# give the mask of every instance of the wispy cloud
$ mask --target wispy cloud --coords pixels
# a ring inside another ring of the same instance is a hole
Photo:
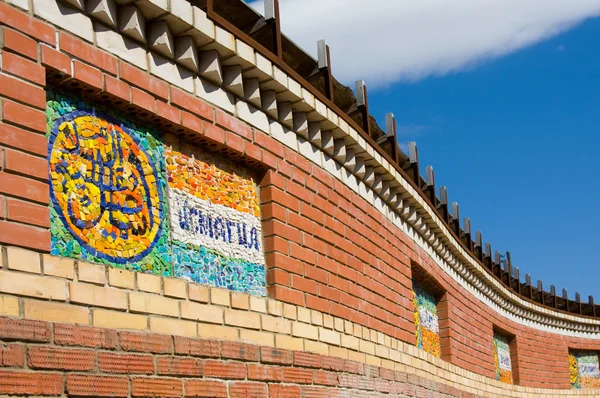
[[[357,79],[364,79],[372,86],[381,86],[400,81],[414,81],[433,75],[442,75],[463,70],[500,56],[505,55],[553,36],[568,29],[587,18],[600,15],[600,0],[351,0],[280,0],[280,7],[283,32],[309,52],[316,55],[316,41],[324,38],[331,47],[333,72],[337,78],[348,84]],[[250,4],[262,13],[263,9],[262,1]]]

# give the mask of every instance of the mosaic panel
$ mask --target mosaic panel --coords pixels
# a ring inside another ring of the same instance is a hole
[[[496,332],[494,334],[494,358],[496,373],[496,379],[505,383],[513,384],[513,378],[510,351],[510,345],[509,338]]]
[[[259,202],[256,182],[246,170],[216,156],[195,151],[191,156],[168,148],[165,152],[168,177],[170,211],[175,275],[188,280],[213,286],[260,295],[266,295],[265,264],[262,242]]]
[[[48,91],[47,106],[47,118],[51,220],[52,254],[106,264],[138,271],[172,276],[172,264],[165,197],[166,183],[163,147],[157,134],[151,130],[140,128],[119,115],[102,110],[68,96]]]
[[[599,357],[597,352],[583,351],[569,351],[569,360],[570,380],[572,388],[579,389],[596,389],[600,388],[600,372]]]
[[[414,315],[415,319],[416,339],[416,346],[421,349],[435,356],[440,357],[441,353],[441,349],[439,331],[439,324],[435,297],[419,284],[413,284]]]

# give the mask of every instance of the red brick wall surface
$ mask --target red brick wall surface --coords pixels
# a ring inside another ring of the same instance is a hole
[[[45,109],[47,78],[72,89],[84,90],[88,98],[126,109],[130,114],[152,120],[165,132],[183,135],[251,165],[267,170],[260,184],[269,296],[284,302],[300,305],[355,322],[410,343],[414,343],[411,261],[421,265],[448,292],[439,308],[447,326],[442,331],[442,357],[459,367],[494,378],[492,327],[497,326],[516,336],[516,378],[522,386],[569,388],[567,347],[600,350],[600,342],[563,337],[522,326],[501,317],[453,281],[423,251],[373,207],[323,169],[273,139],[228,114],[67,33],[0,2],[1,57],[0,84],[0,244],[19,246],[46,253],[50,250]],[[178,338],[151,336],[133,337],[124,344],[123,334],[78,328],[74,334],[89,334],[89,347],[72,347],[72,343],[57,340],[57,324],[52,335],[52,324],[22,322],[21,329],[4,318],[0,327],[2,341],[17,340],[2,347],[0,363],[15,369],[0,371],[0,394],[57,394],[100,395],[110,392],[123,396],[131,389],[133,396],[203,396],[209,391],[220,397],[228,390],[231,396],[316,396],[337,394],[334,387],[360,388],[360,394],[420,389],[457,395],[416,379],[407,384],[406,376],[330,358],[315,357],[314,365],[296,366],[302,354],[285,352],[280,357],[266,349],[244,347],[246,358],[223,357],[229,348],[217,343],[200,342],[187,345],[195,354],[178,352]],[[119,350],[139,346],[144,339],[159,339],[155,353],[125,354]],[[193,378],[204,374],[221,379],[237,379],[239,371],[244,381],[204,381]],[[97,343],[99,338],[110,340],[105,346]]]

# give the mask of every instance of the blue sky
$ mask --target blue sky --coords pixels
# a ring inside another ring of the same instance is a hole
[[[491,241],[493,250],[510,251],[514,265],[519,267],[522,275],[530,272],[533,280],[542,279],[546,288],[555,283],[558,292],[564,287],[572,298],[577,290],[585,301],[590,293],[600,302],[600,262],[596,250],[600,242],[600,207],[594,203],[600,196],[598,180],[600,173],[600,58],[597,39],[600,35],[600,19],[595,18],[541,43],[461,72],[441,77],[431,77],[412,83],[397,83],[369,93],[370,111],[384,127],[384,113],[393,112],[397,118],[400,142],[417,141],[422,175],[427,164],[434,167],[437,185],[447,185],[450,201],[459,201],[461,217],[470,217],[473,230],[482,230],[484,241]]]

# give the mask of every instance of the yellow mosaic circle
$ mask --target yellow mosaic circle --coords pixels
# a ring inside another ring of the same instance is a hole
[[[52,200],[55,209],[71,234],[89,251],[99,257],[120,263],[133,260],[139,260],[149,253],[158,237],[161,221],[161,198],[153,162],[136,141],[128,129],[93,115],[80,115],[69,119],[62,118],[56,121],[53,132],[49,162]]]

